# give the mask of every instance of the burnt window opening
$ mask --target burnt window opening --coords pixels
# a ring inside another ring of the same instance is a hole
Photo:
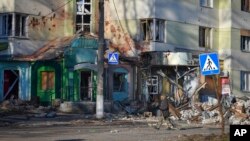
[[[24,14],[11,13],[9,14],[0,14],[0,36],[9,36],[26,37],[27,35],[27,18],[28,16]],[[15,21],[14,23],[12,22]]]
[[[199,27],[199,46],[202,47],[207,48],[211,48],[211,28],[205,27]]]
[[[87,32],[91,32],[91,26],[92,10],[92,5],[91,0],[77,0],[76,5],[77,3],[76,19],[76,32],[80,31]]]
[[[250,12],[250,0],[241,0],[241,10],[246,12]]]
[[[141,25],[141,40],[146,41],[153,41],[164,42],[165,34],[165,21],[160,19],[144,19],[140,21]]]

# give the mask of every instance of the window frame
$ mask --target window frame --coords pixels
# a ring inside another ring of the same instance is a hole
[[[250,54],[250,36],[241,35],[240,39],[241,37],[240,41],[242,42],[240,42],[241,46],[241,51],[244,52],[249,52]]]
[[[199,38],[198,43],[199,41],[199,47],[203,48],[207,48],[211,49],[212,47],[212,28],[209,27],[199,26],[199,30],[198,33],[199,31],[198,35],[199,33]]]
[[[153,18],[148,18],[150,19],[141,19],[140,22],[140,40],[148,42],[148,41],[159,42],[165,42],[166,35],[165,31],[166,25],[166,20]]]
[[[14,37],[27,38],[28,36],[28,26],[27,21],[28,23],[28,17],[30,17],[26,14],[20,13],[1,13],[0,16],[0,26],[2,26],[2,29],[0,31],[0,37]],[[19,19],[19,23],[17,22],[18,16],[20,17]],[[4,17],[7,17],[5,21],[4,21]],[[4,23],[5,22],[5,25]],[[18,31],[20,32],[17,32]]]
[[[146,83],[149,95],[150,94],[154,94],[152,95],[157,94],[159,94],[159,77],[156,75],[151,75],[153,76],[149,76],[146,81]]]
[[[241,78],[240,83],[241,91],[246,92],[250,92],[250,71],[243,71],[239,72],[242,74],[240,74],[241,76],[240,80]]]
[[[42,71],[40,72],[41,78],[40,87],[42,91],[53,91],[55,88],[55,72],[53,71]],[[50,79],[51,75],[53,77],[52,80]]]
[[[250,0],[241,0],[241,11],[248,12],[250,12]]]
[[[214,1],[212,0],[200,0],[200,5],[201,7],[212,8],[214,7]]]
[[[87,32],[91,32],[92,30],[92,26],[91,28],[92,22],[92,16],[93,12],[91,11],[93,11],[92,4],[93,6],[92,2],[94,1],[90,0],[84,0],[84,2],[81,0],[77,0],[76,3],[76,8],[77,6],[76,10],[75,25],[75,30],[76,32],[80,31]],[[86,19],[89,19],[87,23],[86,20]],[[89,9],[87,10],[83,10],[83,8],[85,9]],[[88,31],[84,30],[87,29],[88,29]],[[84,8],[86,7],[88,6],[88,8]],[[82,9],[81,11],[78,9]],[[80,22],[77,21],[80,20]]]

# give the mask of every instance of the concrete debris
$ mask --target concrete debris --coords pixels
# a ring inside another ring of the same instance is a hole
[[[3,101],[0,106],[0,121],[4,123],[11,123],[20,120],[28,120],[31,118],[54,118],[58,116],[58,112],[66,113],[70,112],[70,113],[78,111],[83,112],[87,109],[95,109],[92,102],[89,107],[87,107],[81,103],[67,102],[63,102],[59,99],[55,100],[51,106],[42,106],[32,105],[31,103],[19,100],[12,99]],[[203,102],[205,103],[191,101],[193,104],[188,104],[186,103],[180,106],[183,108],[178,108],[173,105],[168,106],[170,107],[171,120],[175,120],[176,122],[181,121],[189,123],[189,125],[194,123],[207,124],[216,124],[220,122],[221,118],[219,112],[218,103],[214,104],[210,102]],[[145,104],[135,101],[116,101],[112,104],[114,112],[110,113],[105,113],[105,121],[110,123],[115,120],[139,122],[147,122],[149,126],[153,123],[158,121],[160,114],[157,114],[157,108],[151,111],[148,108]],[[243,98],[235,98],[233,103],[231,99],[227,99],[226,104],[222,102],[224,115],[227,124],[250,124],[250,98],[245,97]],[[95,118],[94,114],[89,114],[84,113],[84,119],[93,119]],[[111,131],[111,133],[119,133],[114,130]]]
[[[229,123],[233,125],[236,124],[240,125],[244,120],[244,118],[236,116],[237,115],[232,115],[229,119]]]
[[[116,130],[111,130],[110,133],[118,133],[120,131],[118,130],[114,129]]]
[[[216,118],[203,119],[201,123],[204,124],[214,124],[219,122],[219,118],[218,117]]]

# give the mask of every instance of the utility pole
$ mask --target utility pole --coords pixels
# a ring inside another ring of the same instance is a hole
[[[96,118],[99,119],[103,118],[104,116],[104,96],[103,92],[104,72],[104,0],[99,0],[99,41],[98,56],[98,60],[97,64],[98,66],[97,72],[98,70],[97,79],[98,79],[97,84],[97,89],[96,106]]]

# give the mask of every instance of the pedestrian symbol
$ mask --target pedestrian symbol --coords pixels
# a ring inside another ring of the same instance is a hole
[[[204,65],[204,66],[202,70],[204,71],[217,70],[218,69],[214,62],[213,61],[208,54]]]
[[[119,61],[119,54],[117,53],[109,53],[108,56],[108,63],[111,64],[118,64],[119,63],[118,59]]]
[[[199,58],[200,64],[201,74],[204,75],[208,75],[219,74],[220,72],[219,64],[218,55],[215,53],[211,53],[207,54],[200,54]]]

